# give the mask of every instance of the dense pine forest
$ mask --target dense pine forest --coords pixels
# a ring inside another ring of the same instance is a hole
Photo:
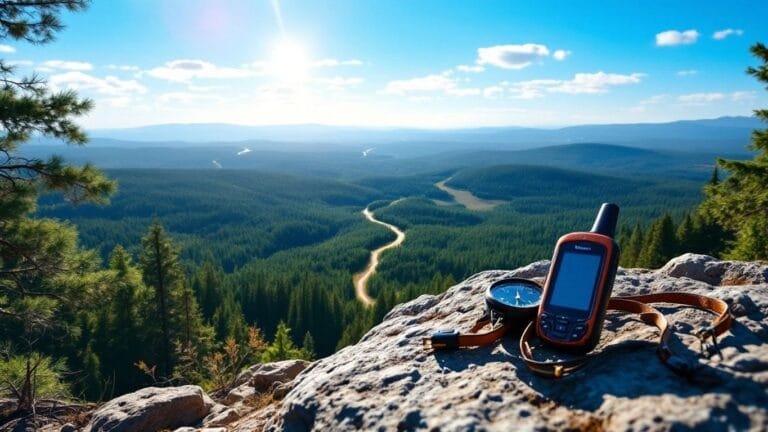
[[[23,151],[19,148],[40,135],[75,145],[85,145],[88,136],[74,122],[93,105],[72,91],[52,93],[35,77],[17,81],[12,65],[2,64],[0,167],[0,393],[19,399],[18,411],[31,411],[40,398],[78,398],[97,402],[149,385],[197,383],[210,390],[226,384],[247,365],[293,358],[313,359],[326,356],[358,340],[396,305],[424,294],[437,294],[477,272],[489,269],[510,269],[549,257],[559,235],[588,229],[601,202],[611,201],[621,205],[619,240],[622,266],[657,268],[679,253],[692,252],[737,259],[768,260],[766,169],[767,131],[755,131],[749,154],[739,159],[715,159],[713,154],[692,150],[668,152],[605,144],[584,143],[513,152],[454,150],[405,158],[352,156],[348,145],[272,155],[278,162],[230,169],[185,165],[164,152],[170,166],[155,169],[125,167],[101,172],[93,164],[73,165],[65,158],[41,155],[48,147]],[[0,37],[43,45],[61,28],[55,18],[62,9],[78,11],[88,3],[74,0],[34,6],[24,11],[0,4]],[[363,218],[364,208],[406,232],[405,244],[386,252],[368,287],[376,304],[368,309],[355,299],[353,275],[365,268],[371,250],[393,240],[392,232]],[[441,184],[493,203],[483,210],[470,210],[437,185]],[[747,72],[768,83],[768,49],[757,43],[752,50],[762,65]],[[40,18],[36,25],[19,18],[24,12]],[[144,149],[127,151],[137,160]],[[768,121],[768,111],[761,110],[757,116]]]

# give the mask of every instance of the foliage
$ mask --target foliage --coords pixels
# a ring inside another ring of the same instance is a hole
[[[32,395],[33,399],[50,398],[65,398],[70,395],[69,386],[65,383],[63,378],[67,371],[63,361],[53,359],[36,352],[23,355],[11,355],[6,353],[0,356],[0,390],[7,396],[12,396],[18,399],[23,397],[23,388],[33,382]],[[30,380],[27,372],[31,373],[31,380]]]
[[[297,358],[303,358],[305,354],[302,350],[296,347],[293,342],[290,335],[291,330],[282,320],[278,325],[273,341],[262,354],[262,361],[266,363]]]
[[[140,258],[140,267],[144,281],[149,291],[149,301],[152,307],[148,310],[150,321],[159,325],[149,327],[148,342],[157,356],[158,372],[161,377],[171,377],[173,370],[180,357],[174,354],[174,344],[178,344],[175,352],[195,357],[204,355],[210,338],[210,330],[205,326],[194,294],[187,284],[183,270],[178,259],[178,250],[160,224],[156,223],[150,227],[148,234],[142,239],[143,252]]]
[[[209,387],[216,388],[221,388],[230,384],[234,379],[243,367],[247,365],[251,362],[258,362],[268,347],[261,334],[261,330],[257,327],[250,327],[248,330],[248,339],[246,343],[240,344],[233,338],[228,338],[223,345],[221,350],[214,353],[204,359],[206,374],[207,378],[204,382],[210,383]]]
[[[628,236],[625,232],[629,230],[624,226],[619,230],[625,233],[616,237],[621,249],[620,265],[626,268],[636,267],[653,268],[659,268],[672,258],[683,253],[696,253],[719,257],[725,249],[728,237],[724,235],[720,227],[712,223],[704,216],[697,212],[684,214],[680,223],[676,225],[670,215],[665,213],[651,223],[647,230],[640,224],[636,224]]]
[[[753,131],[750,149],[757,152],[752,160],[736,160],[718,159],[717,164],[727,173],[724,181],[711,184],[706,187],[707,198],[702,205],[702,211],[727,230],[735,234],[735,239],[728,254],[730,258],[752,260],[759,259],[768,260],[768,237],[765,233],[765,222],[768,218],[768,190],[765,186],[768,182],[768,129]],[[768,48],[760,42],[751,47],[751,52],[761,63],[758,67],[748,67],[747,72],[762,83],[768,85]],[[757,109],[754,114],[764,121],[768,121],[768,109]]]
[[[40,191],[57,192],[69,203],[104,202],[116,186],[90,164],[79,167],[65,163],[60,157],[53,156],[45,160],[21,155],[18,148],[35,135],[61,140],[68,144],[81,145],[86,142],[86,135],[74,122],[75,118],[88,112],[92,106],[91,101],[79,98],[73,91],[51,93],[39,76],[17,77],[13,66],[0,59],[0,321],[0,337],[15,344],[17,349],[26,351],[27,373],[16,395],[20,412],[32,412],[35,396],[44,389],[40,385],[54,378],[46,378],[40,382],[32,381],[31,371],[54,371],[56,365],[43,356],[31,353],[36,340],[49,345],[54,337],[64,337],[68,332],[65,314],[77,314],[75,310],[89,296],[73,294],[86,286],[95,288],[99,278],[88,274],[94,269],[92,256],[78,249],[75,230],[71,227],[51,220],[29,218],[34,209]],[[6,1],[0,3],[0,40],[10,39],[42,44],[50,42],[63,27],[58,17],[64,10],[77,11],[87,7],[87,0],[51,0],[38,2]],[[85,362],[94,367],[98,360],[84,351]]]

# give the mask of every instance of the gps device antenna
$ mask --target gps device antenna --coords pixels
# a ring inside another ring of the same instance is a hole
[[[592,227],[590,232],[604,235],[613,238],[614,236],[619,213],[619,208],[616,204],[608,203],[603,203]]]

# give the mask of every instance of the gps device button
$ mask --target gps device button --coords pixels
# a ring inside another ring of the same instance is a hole
[[[567,340],[567,333],[563,332],[552,331],[549,335],[551,337],[562,340]]]
[[[560,324],[558,321],[555,326],[555,331],[564,333],[567,332],[568,328],[568,326],[564,324]]]

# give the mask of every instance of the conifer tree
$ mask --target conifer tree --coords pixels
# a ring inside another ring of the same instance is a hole
[[[642,229],[639,223],[634,226],[634,227],[625,247],[623,247],[620,259],[620,265],[626,268],[636,267],[642,250],[644,238]]]
[[[676,239],[677,249],[676,254],[684,253],[688,252],[701,253],[696,246],[696,238],[699,233],[698,233],[694,224],[693,219],[689,213],[686,213],[676,230]]]
[[[202,266],[198,270],[193,279],[193,287],[203,315],[207,319],[211,319],[217,307],[223,300],[222,296],[223,286],[223,273],[220,267],[215,266],[211,259],[206,259]]]
[[[310,361],[314,359],[316,354],[315,351],[315,344],[314,339],[309,331],[307,331],[304,336],[302,344],[301,353],[302,351],[302,356],[305,360]]]
[[[303,358],[302,351],[295,346],[290,335],[291,330],[283,321],[279,321],[273,342],[269,346],[264,352],[262,356],[262,362],[271,362],[299,358]]]
[[[720,179],[718,167],[719,166],[715,165],[712,172],[710,179],[707,184],[711,186],[716,186],[720,183]]]
[[[143,251],[140,258],[140,266],[145,284],[151,291],[151,299],[154,309],[151,314],[154,319],[150,319],[148,323],[155,323],[160,327],[153,331],[152,344],[159,355],[158,371],[162,377],[169,377],[173,369],[173,358],[172,354],[174,330],[173,326],[179,294],[182,288],[183,278],[182,270],[178,260],[178,252],[163,228],[159,223],[154,223],[150,228],[146,236],[142,239]]]
[[[615,238],[617,243],[623,251],[627,245],[629,241],[631,234],[630,230],[626,224],[622,224]]]
[[[651,268],[658,268],[665,264],[668,260],[674,256],[676,249],[676,243],[674,226],[670,215],[666,214],[657,219],[654,223],[645,237],[643,247],[638,260],[637,265],[642,267]]]
[[[229,338],[233,338],[239,343],[245,343],[248,338],[248,328],[242,312],[240,304],[235,300],[233,295],[228,293],[213,314],[212,323],[218,341],[225,341]]]
[[[109,316],[109,320],[105,325],[110,336],[110,341],[107,351],[102,354],[102,369],[107,376],[114,377],[114,390],[119,394],[135,389],[138,385],[140,376],[133,364],[146,356],[142,349],[144,345],[142,336],[143,328],[140,311],[145,305],[141,303],[141,298],[146,292],[139,270],[132,264],[130,254],[121,246],[116,246],[112,252],[109,262],[109,269],[115,274],[112,283],[112,298]]]
[[[34,135],[56,139],[68,144],[83,145],[87,140],[85,134],[75,123],[75,118],[88,112],[92,106],[91,101],[79,98],[74,91],[51,92],[40,76],[19,77],[12,65],[0,59],[0,201],[0,318],[3,322],[1,328],[13,328],[23,330],[0,335],[3,340],[10,340],[26,357],[29,372],[33,365],[33,342],[38,337],[30,333],[58,322],[61,307],[76,305],[81,299],[71,291],[71,278],[78,278],[77,266],[81,263],[74,228],[56,221],[32,218],[38,195],[50,191],[59,192],[71,203],[104,202],[115,186],[90,164],[79,167],[65,163],[61,157],[51,157],[45,160],[21,155],[18,149]],[[45,1],[0,1],[0,41],[12,40],[38,44],[50,43],[63,26],[58,17],[64,10],[79,11],[87,7],[87,0],[49,0]],[[33,411],[35,390],[32,373],[28,374],[18,393],[17,410],[22,413]]]
[[[708,198],[702,203],[702,210],[719,224],[736,235],[736,239],[729,254],[730,258],[743,259],[768,259],[764,253],[768,248],[765,235],[761,235],[768,217],[768,167],[768,129],[753,131],[750,149],[758,153],[750,160],[734,160],[718,159],[716,164],[727,172],[726,179],[716,184],[710,184],[705,189]],[[751,52],[762,63],[755,67],[749,67],[746,72],[762,83],[768,86],[768,47],[759,42],[751,47]],[[768,109],[758,109],[753,112],[761,120],[768,121]]]

